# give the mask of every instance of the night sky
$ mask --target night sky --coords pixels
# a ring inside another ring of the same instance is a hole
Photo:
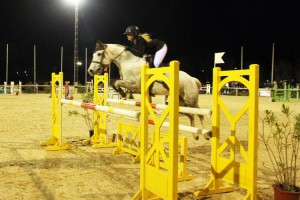
[[[295,68],[300,68],[300,20],[299,14],[300,7],[296,1],[258,1],[235,1],[175,0],[171,1],[157,0],[83,0],[79,10],[79,60],[85,61],[85,48],[88,48],[88,66],[90,62],[97,38],[106,43],[127,44],[127,40],[123,33],[128,25],[138,25],[141,31],[151,33],[153,38],[164,40],[168,46],[168,52],[164,62],[166,63],[178,59],[181,63],[181,69],[200,79],[202,82],[211,81],[215,52],[225,52],[223,58],[226,63],[217,65],[224,70],[241,69],[241,45],[244,49],[243,60],[243,68],[248,68],[249,64],[260,64],[261,80],[270,79],[272,56],[272,43],[275,42],[275,63],[288,63]],[[36,45],[37,82],[41,84],[50,80],[51,72],[59,72],[61,63],[61,46],[64,50],[63,68],[65,79],[73,82],[74,30],[74,6],[69,4],[64,0],[6,0],[1,2],[0,41],[0,85],[5,81],[6,44],[9,46],[9,81],[33,82],[34,45]],[[84,66],[79,69],[79,82],[84,84]],[[116,68],[112,66],[112,75],[117,77]],[[300,74],[295,74],[296,78],[300,78]],[[23,75],[26,70],[27,76]]]

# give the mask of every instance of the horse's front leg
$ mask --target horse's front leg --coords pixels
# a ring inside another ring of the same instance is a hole
[[[136,89],[136,82],[132,80],[127,80],[121,79],[123,80],[117,80],[113,83],[112,87],[118,92],[119,92],[122,98],[126,98],[126,94],[122,88],[122,87],[128,89],[132,91],[135,91]]]
[[[114,84],[112,86],[114,90],[118,92],[121,96],[123,98],[127,97],[126,96],[126,93],[124,92],[122,88],[119,87],[118,89]]]

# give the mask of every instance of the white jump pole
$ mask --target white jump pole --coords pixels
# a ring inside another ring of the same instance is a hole
[[[211,131],[206,129],[202,129],[194,127],[184,125],[180,125],[179,123],[179,130],[182,131],[183,131],[194,134],[201,134],[206,138],[210,138],[210,135]],[[170,126],[169,123],[170,122],[163,122],[162,126],[168,128]],[[148,120],[148,124],[155,125],[154,121],[152,120]]]
[[[211,117],[212,113],[212,111],[208,109],[193,108],[189,107],[181,107],[180,105],[179,110],[179,112],[184,113],[194,114],[206,116]],[[141,102],[136,101],[132,101],[116,99],[107,99],[107,102],[112,103],[117,103],[127,105],[137,106],[140,107],[141,103]],[[151,107],[155,109],[162,110],[166,109],[168,105],[158,104],[151,103]]]
[[[95,110],[111,114],[119,115],[121,117],[138,118],[139,118],[140,114],[140,112],[138,111],[133,111],[117,108],[113,108],[113,107],[97,105],[90,103],[86,103],[78,101],[69,100],[65,99],[61,99],[60,102],[63,104],[73,105],[79,107],[87,108],[88,109]]]

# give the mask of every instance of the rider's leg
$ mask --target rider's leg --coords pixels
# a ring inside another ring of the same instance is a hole
[[[154,65],[156,68],[159,67],[163,60],[167,52],[167,45],[165,44],[160,50],[156,52],[154,58],[154,62],[153,60]]]

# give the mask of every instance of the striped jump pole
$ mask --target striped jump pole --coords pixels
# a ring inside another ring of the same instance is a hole
[[[133,111],[117,108],[113,108],[113,107],[97,105],[90,103],[86,103],[79,101],[69,100],[65,99],[61,99],[60,101],[62,104],[66,104],[84,108],[98,111],[105,112],[105,113],[117,115],[121,117],[126,117],[135,119],[139,118],[140,114],[140,112],[138,111]]]
[[[183,107],[179,106],[179,111],[180,113],[184,113],[200,115],[211,117],[212,113],[212,111],[208,109],[193,108],[189,107]],[[137,106],[139,107],[141,106],[141,102],[136,101],[132,101],[117,99],[107,99],[107,102],[112,103],[117,103],[127,105]],[[166,109],[168,105],[161,104],[157,104],[151,103],[150,104],[153,109],[164,110]]]
[[[106,100],[105,102],[107,92],[105,88],[104,94],[101,98],[98,93],[94,91],[94,103],[86,103],[79,101],[68,100],[62,98],[63,90],[63,73],[61,72],[57,75],[52,72],[52,83],[51,87],[52,95],[52,114],[51,116],[52,132],[51,136],[49,140],[45,142],[41,142],[41,146],[45,146],[54,145],[54,146],[47,147],[47,150],[53,150],[72,149],[65,141],[62,141],[62,104],[66,104],[81,107],[85,109],[89,109],[94,110],[94,135],[90,139],[93,144],[93,148],[103,147],[107,147],[116,146],[116,143],[112,143],[107,137],[106,130],[106,114],[110,114],[118,116],[137,120],[140,116],[140,112],[127,110],[116,108],[106,106]],[[94,79],[95,89],[101,81],[105,85],[107,85],[107,75],[105,76],[95,76]],[[58,84],[58,92],[56,92],[56,84]]]

